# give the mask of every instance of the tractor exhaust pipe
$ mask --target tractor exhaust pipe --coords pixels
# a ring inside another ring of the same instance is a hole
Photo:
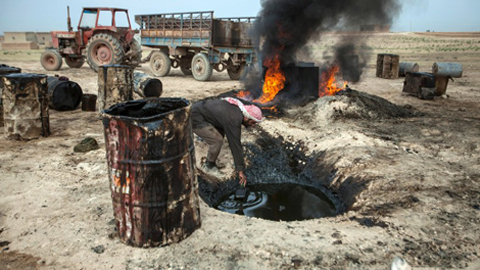
[[[71,21],[69,9],[69,6],[67,6],[67,21],[68,31],[71,32],[73,31],[73,29],[71,25]]]

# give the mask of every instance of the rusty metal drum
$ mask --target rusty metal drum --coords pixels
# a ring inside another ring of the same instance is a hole
[[[3,76],[4,87],[3,91],[4,123],[5,135],[7,139],[28,140],[37,138],[41,136],[46,137],[50,135],[49,122],[47,76],[40,74],[18,73]]]
[[[117,104],[102,112],[102,118],[104,129],[109,181],[115,218],[120,240],[129,245],[139,247],[148,247],[164,245],[179,242],[188,236],[201,226],[197,180],[195,174],[195,161],[193,139],[190,117],[190,102],[182,98],[150,98]]]
[[[133,67],[122,65],[105,65],[99,67],[98,76],[98,85],[97,110],[101,113],[105,109],[115,104],[131,100],[133,99]]]
[[[0,64],[0,127],[3,127],[4,125],[3,114],[3,103],[2,98],[3,86],[4,84],[2,79],[2,75],[5,75],[15,73],[21,73],[21,69],[19,68],[8,66],[9,65]]]

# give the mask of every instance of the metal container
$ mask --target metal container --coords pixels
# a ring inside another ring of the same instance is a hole
[[[235,24],[231,21],[214,19],[216,20],[213,20],[213,45],[222,46],[232,46],[232,32],[233,24]]]
[[[461,77],[463,72],[463,68],[461,64],[457,63],[439,62],[435,62],[432,67],[432,73],[436,76],[454,77],[456,78]]]
[[[378,77],[388,79],[397,79],[399,74],[399,59],[400,59],[399,55],[387,54],[378,54],[377,59],[377,64],[376,77]]]
[[[2,75],[10,74],[15,73],[20,73],[22,69],[18,68],[9,66],[2,64],[0,64],[0,127],[3,127],[4,125],[3,114],[3,103],[2,98],[3,86],[4,84],[2,79]]]
[[[91,94],[83,94],[82,97],[82,111],[95,111],[96,109],[96,107],[97,95]]]
[[[134,90],[133,96],[138,99],[153,97],[160,97],[163,91],[163,87],[162,83],[158,78],[152,77],[146,74],[138,72],[134,72],[133,76]]]
[[[80,86],[76,82],[70,81],[67,77],[49,76],[47,79],[48,84],[48,88],[49,104],[50,108],[55,110],[62,111],[75,110],[80,103],[82,96],[83,92]]]
[[[48,97],[47,86],[47,76],[39,74],[18,73],[3,76],[4,88],[3,96],[4,116],[4,121],[5,135],[7,139],[28,140],[37,138],[41,136],[46,137],[50,135],[49,122]]]
[[[433,74],[429,73],[407,72],[406,75],[402,92],[404,92],[422,99],[426,99],[429,98],[430,94],[426,89],[435,89],[435,77]],[[424,94],[428,94],[427,96]]]
[[[110,187],[116,224],[121,241],[127,244],[138,247],[145,247],[156,246],[179,242],[190,235],[201,225],[199,208],[198,185],[195,173],[195,163],[193,137],[190,115],[190,102],[182,98],[153,98],[149,99],[138,100],[117,104],[102,112],[102,116],[105,135],[105,143]]]
[[[98,86],[97,109],[99,112],[115,104],[131,100],[133,99],[133,67],[121,65],[105,65],[100,67],[98,74]]]
[[[419,70],[419,66],[417,63],[407,62],[401,62],[399,65],[399,77],[405,77],[407,72],[418,72]]]

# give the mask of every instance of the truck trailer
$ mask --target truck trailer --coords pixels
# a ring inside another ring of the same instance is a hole
[[[196,80],[203,81],[209,80],[214,69],[219,72],[227,70],[229,77],[233,80],[237,80],[244,76],[247,67],[255,63],[257,58],[255,45],[250,36],[255,17],[215,18],[214,11],[173,13],[142,15],[135,15],[135,21],[140,27],[141,45],[154,49],[142,62],[149,62],[150,71],[156,76],[167,76],[172,68],[180,68],[184,75],[192,75]]]

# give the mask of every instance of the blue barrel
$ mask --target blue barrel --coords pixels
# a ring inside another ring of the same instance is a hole
[[[195,163],[193,137],[190,115],[190,102],[182,98],[150,98],[117,104],[102,112],[110,188],[116,224],[121,241],[132,246],[145,247],[164,245],[178,242],[187,237],[201,226],[199,207],[198,185],[195,173]]]

